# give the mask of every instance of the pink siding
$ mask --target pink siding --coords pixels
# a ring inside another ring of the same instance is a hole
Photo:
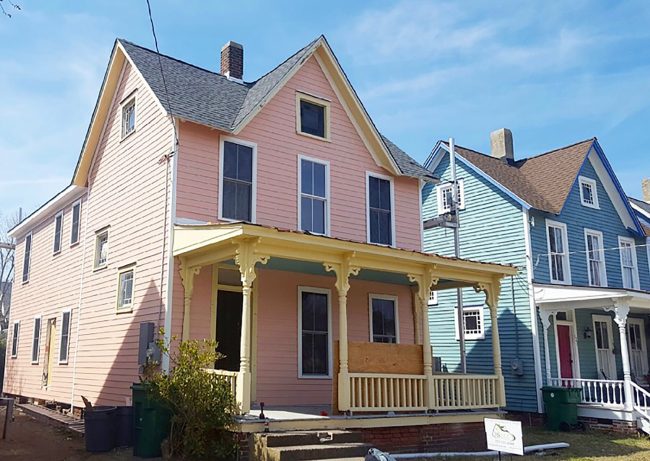
[[[300,154],[330,162],[331,194],[331,236],[358,241],[366,241],[366,171],[387,175],[389,173],[376,165],[318,64],[313,56],[242,131],[236,138],[257,143],[257,223],[285,228],[297,228],[297,182],[298,158]],[[181,123],[181,142],[178,173],[177,216],[215,222],[217,218],[219,132],[189,123]],[[419,189],[418,180],[398,176],[395,180],[396,228],[397,246],[417,250],[421,249],[419,214]],[[320,96],[331,101],[331,142],[313,139],[296,133],[296,90]]]

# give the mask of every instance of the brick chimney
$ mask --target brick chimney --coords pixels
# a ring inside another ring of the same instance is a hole
[[[494,131],[490,133],[491,149],[491,154],[493,157],[502,159],[506,161],[510,160],[514,161],[513,139],[511,130],[503,128]]]
[[[650,178],[646,178],[642,180],[642,191],[643,199],[646,203],[650,203]]]
[[[243,46],[240,44],[233,41],[229,41],[221,48],[221,74],[232,80],[241,81],[243,78]]]

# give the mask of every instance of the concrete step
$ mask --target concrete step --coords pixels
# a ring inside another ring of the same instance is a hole
[[[637,418],[637,426],[640,430],[649,435],[650,435],[650,423],[647,419],[642,416],[641,416]]]
[[[267,447],[267,457],[268,461],[295,461],[332,459],[359,458],[364,456],[372,446],[368,444],[360,443],[344,443],[340,444],[331,443],[327,444],[277,447]]]
[[[295,431],[291,432],[277,433],[257,434],[257,437],[265,439],[265,445],[268,447],[282,447],[304,445],[335,444],[348,443],[360,443],[363,441],[362,434],[358,432],[331,430],[333,431],[317,431],[299,432]]]

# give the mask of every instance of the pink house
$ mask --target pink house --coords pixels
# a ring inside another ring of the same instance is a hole
[[[71,184],[12,230],[18,244],[5,383],[6,393],[81,407],[81,395],[98,404],[125,404],[158,327],[181,338],[215,338],[225,356],[211,371],[230,381],[240,407],[239,430],[250,433],[262,429],[262,422],[255,418],[261,401],[266,403],[272,430],[388,426],[410,425],[420,427],[443,423],[475,424],[505,404],[498,334],[493,334],[494,373],[489,375],[459,375],[435,373],[429,341],[428,306],[432,290],[471,286],[485,293],[493,332],[497,332],[495,315],[501,277],[515,273],[513,268],[423,254],[420,191],[423,181],[436,181],[411,158],[378,132],[323,36],[319,37],[255,82],[243,82],[243,47],[231,41],[222,48],[220,73],[203,69],[117,39]],[[162,368],[169,368],[168,357],[162,357]]]

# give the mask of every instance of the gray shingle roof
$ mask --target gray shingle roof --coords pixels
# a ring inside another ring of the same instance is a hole
[[[642,209],[646,212],[650,214],[650,203],[645,202],[641,200],[630,197],[628,197],[631,203],[632,203]]]
[[[254,82],[240,83],[230,80],[222,75],[161,54],[160,58],[167,86],[169,101],[166,95],[157,53],[123,39],[118,40],[163,106],[179,118],[229,132],[235,129],[283,80],[292,70],[310,56],[321,35],[316,39],[294,54],[274,69]],[[431,174],[406,153],[381,134],[382,138],[399,169],[408,176],[432,178]]]

